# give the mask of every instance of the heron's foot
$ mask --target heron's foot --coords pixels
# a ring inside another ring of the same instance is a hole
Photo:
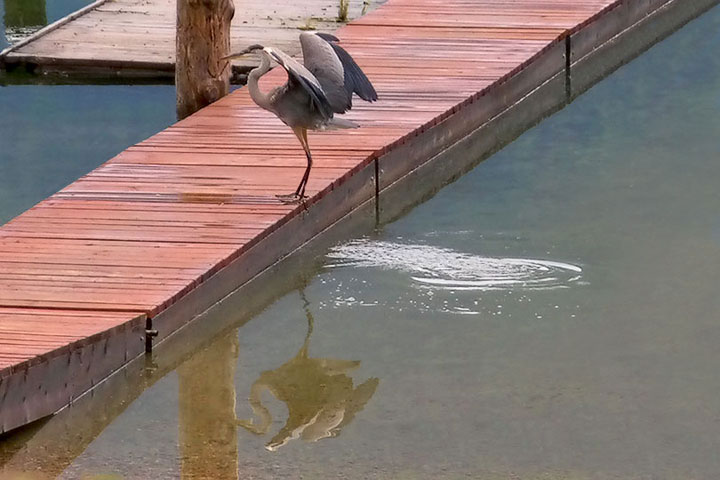
[[[292,194],[280,195],[275,195],[282,203],[289,204],[298,204],[304,201],[308,197],[304,195],[300,195],[296,193],[290,193]]]

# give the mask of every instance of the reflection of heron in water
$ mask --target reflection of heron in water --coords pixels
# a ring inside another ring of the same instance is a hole
[[[352,421],[356,413],[361,410],[374,393],[379,382],[378,378],[371,378],[353,389],[353,380],[345,373],[358,367],[361,362],[326,358],[310,358],[308,354],[310,337],[313,330],[313,318],[309,308],[309,303],[301,291],[308,323],[308,331],[303,345],[296,356],[276,369],[263,372],[252,386],[249,401],[254,413],[260,419],[257,424],[252,420],[237,420],[238,425],[256,434],[267,434],[272,422],[270,411],[262,404],[261,393],[267,389],[279,400],[285,403],[288,409],[288,418],[286,424],[266,445],[267,450],[273,451],[284,445],[290,440],[298,438],[308,441],[316,441],[324,438],[337,436],[343,427]]]

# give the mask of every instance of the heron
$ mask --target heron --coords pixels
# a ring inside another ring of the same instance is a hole
[[[304,32],[299,35],[304,65],[278,49],[255,44],[239,52],[223,57],[223,61],[258,52],[261,56],[261,64],[249,72],[247,84],[250,96],[258,106],[273,113],[295,133],[306,155],[307,167],[295,192],[287,195],[276,195],[280,200],[287,203],[297,203],[303,201],[312,165],[312,157],[307,138],[307,130],[358,128],[357,123],[334,116],[349,111],[352,107],[352,95],[357,94],[362,100],[373,102],[378,99],[377,93],[365,74],[348,52],[339,45],[339,39],[331,34],[315,32]],[[267,92],[263,92],[259,86],[259,79],[270,70],[273,60],[285,69],[288,77],[286,83]]]

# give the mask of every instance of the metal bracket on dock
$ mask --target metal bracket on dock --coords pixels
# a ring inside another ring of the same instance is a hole
[[[566,98],[569,102],[572,96],[571,68],[572,58],[571,59],[572,52],[571,39],[571,35],[567,35],[565,38],[565,88]]]
[[[158,336],[158,330],[152,328],[152,319],[148,317],[146,320],[145,339],[145,353],[152,353],[152,346],[153,338]]]

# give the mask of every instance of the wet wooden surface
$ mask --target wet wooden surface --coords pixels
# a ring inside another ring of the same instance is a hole
[[[279,229],[291,221],[304,223],[314,208],[372,162],[378,162],[381,176],[392,153],[412,140],[422,142],[424,132],[483,96],[503,92],[500,102],[515,103],[525,90],[503,90],[510,76],[548,58],[557,63],[547,75],[563,70],[564,37],[611,4],[611,0],[519,0],[389,0],[384,6],[336,32],[375,85],[381,100],[371,105],[356,99],[353,110],[346,117],[361,124],[360,129],[310,133],[309,138],[315,161],[308,185],[308,205],[284,205],[274,195],[293,192],[305,168],[305,156],[293,133],[274,116],[256,106],[243,88],[129,149],[0,228],[0,393],[3,380],[61,349],[71,349],[95,335],[112,335],[113,329],[146,316],[154,318],[193,292],[202,294],[202,284],[255,246],[262,247],[272,232],[293,235],[289,229]],[[262,80],[265,89],[286,79],[278,68]],[[435,129],[435,141],[443,141]],[[312,233],[312,224],[302,229]]]
[[[176,2],[172,0],[106,0],[87,12],[44,34],[40,34],[30,42],[6,53],[5,60],[8,64],[25,63],[40,67],[40,71],[83,72],[88,71],[123,76],[157,75],[163,72],[172,75],[175,59]],[[292,55],[299,53],[298,34],[305,28],[333,31],[344,24],[337,22],[338,0],[304,0],[294,3],[277,0],[235,0],[235,11],[231,31],[231,44],[234,52],[254,43],[273,45]],[[366,8],[361,1],[349,2],[348,19],[358,18],[365,8],[370,12],[384,0],[369,0]],[[246,68],[256,66],[255,57],[234,61],[237,66]]]

